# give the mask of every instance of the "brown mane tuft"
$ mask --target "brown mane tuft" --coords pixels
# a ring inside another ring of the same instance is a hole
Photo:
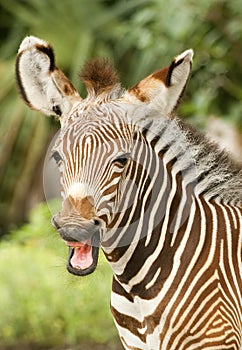
[[[94,93],[97,94],[105,90],[109,90],[119,83],[118,75],[111,62],[107,59],[93,59],[85,64],[82,70],[79,75],[84,82],[89,93],[94,90]]]

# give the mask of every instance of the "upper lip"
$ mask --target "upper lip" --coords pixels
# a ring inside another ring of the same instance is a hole
[[[65,225],[58,229],[58,231],[60,235],[65,241],[70,242],[81,242],[90,240],[94,234],[95,234],[100,231],[98,230],[96,226],[92,225],[86,225],[84,226],[72,224],[67,224],[69,225]]]
[[[81,242],[69,241],[65,241],[66,245],[72,248],[77,248],[89,243],[90,243],[91,246],[91,239],[90,242]]]

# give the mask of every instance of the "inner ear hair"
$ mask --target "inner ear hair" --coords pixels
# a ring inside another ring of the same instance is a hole
[[[40,45],[36,45],[36,49],[41,52],[42,52],[48,56],[50,61],[50,64],[49,69],[51,72],[54,71],[55,67],[55,57],[53,48],[48,44],[46,45],[42,45],[38,44]]]
[[[54,115],[63,117],[69,113],[76,102],[82,100],[80,96],[72,84],[62,71],[55,65],[55,58],[53,49],[47,42],[33,36],[27,36],[20,45],[16,61],[16,78],[20,93],[26,103],[31,108],[41,112],[47,115]]]

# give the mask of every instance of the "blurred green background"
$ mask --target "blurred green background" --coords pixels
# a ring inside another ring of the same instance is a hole
[[[102,259],[96,274],[81,280],[70,277],[65,270],[66,249],[50,225],[51,214],[46,204],[35,205],[45,199],[43,189],[43,163],[48,145],[59,126],[54,119],[45,117],[28,109],[18,95],[14,74],[16,54],[20,43],[26,35],[34,35],[50,42],[54,47],[57,63],[84,96],[85,92],[77,74],[85,61],[94,57],[109,57],[114,61],[124,87],[129,87],[153,71],[168,64],[174,56],[189,48],[193,48],[195,52],[193,71],[187,91],[179,110],[179,114],[229,147],[235,158],[241,159],[242,132],[242,0],[175,0],[171,1],[157,0],[0,0],[0,236],[4,236],[0,244],[0,349],[37,349],[52,348],[61,349],[66,343],[71,349],[78,345],[82,349],[88,349],[88,344],[104,344],[104,348],[110,346],[116,349],[120,348],[108,308],[111,285],[111,271]],[[29,223],[21,226],[27,219]]]

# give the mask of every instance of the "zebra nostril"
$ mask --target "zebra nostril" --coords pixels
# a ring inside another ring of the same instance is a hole
[[[60,229],[60,226],[57,221],[56,218],[57,215],[54,215],[52,218],[51,222],[53,226],[57,229]]]
[[[98,219],[94,219],[93,221],[95,226],[99,226],[100,225],[100,221]]]

